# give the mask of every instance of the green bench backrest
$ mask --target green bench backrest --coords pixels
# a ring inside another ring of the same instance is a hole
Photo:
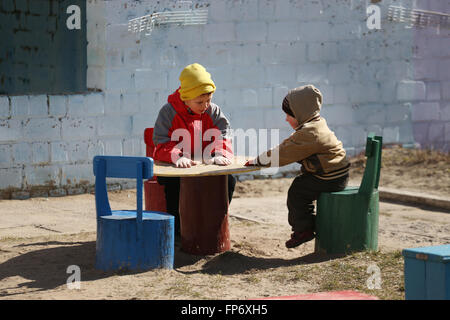
[[[365,154],[366,158],[367,156],[366,165],[361,184],[359,189],[359,193],[364,194],[371,195],[374,189],[377,189],[378,187],[380,175],[381,162],[382,146],[382,136],[377,136],[373,133],[369,133],[367,139]]]

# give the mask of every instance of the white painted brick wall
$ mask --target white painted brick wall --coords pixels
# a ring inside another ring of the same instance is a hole
[[[97,119],[93,117],[83,117],[79,116],[75,117],[69,117],[62,118],[61,124],[62,122],[62,138],[66,141],[76,140],[83,139],[89,139],[97,134],[96,130],[97,126]]]
[[[430,125],[429,134],[429,139],[434,142],[441,142],[445,141],[445,136],[444,129],[445,127],[443,123],[438,123],[440,124],[435,124],[431,126]]]
[[[279,21],[275,22],[270,22],[268,26],[268,30],[267,39],[270,42],[293,41],[300,40],[300,33],[299,34],[300,27],[298,21]],[[306,39],[301,39],[302,41]]]
[[[289,66],[291,65],[270,65],[266,67],[266,82],[263,84],[267,85],[271,84],[274,86],[279,86],[288,85],[291,87],[295,85],[296,79],[296,70],[295,65]]]
[[[428,122],[419,122],[414,125],[413,132],[415,140],[416,141],[427,141],[428,133],[429,126],[430,126]]]
[[[112,155],[121,156],[123,155],[122,140],[123,139],[105,139],[104,142],[104,154],[107,155]]]
[[[308,57],[309,61],[314,62],[328,62],[326,63],[338,62],[338,46],[336,42],[310,42],[308,45]],[[313,41],[315,40],[310,40]]]
[[[367,105],[360,106],[355,109],[359,112],[355,112],[354,111],[355,115],[353,119],[356,123],[361,124],[366,124],[373,125],[381,123],[386,123],[388,117],[386,108],[382,105],[378,104],[365,104]]]
[[[144,112],[137,114],[132,116],[132,132],[133,136],[139,136],[139,137],[143,136],[144,130],[149,127],[152,127],[156,120],[157,114],[156,112],[150,113],[142,113]]]
[[[290,127],[286,120],[285,121],[286,117],[283,112],[279,112],[281,111],[281,102],[279,103],[280,107],[276,106],[272,108],[268,108],[264,111],[264,115],[265,119],[264,120],[268,125],[267,124],[267,129],[290,129]]]
[[[51,149],[50,158],[51,163],[66,162],[69,160],[67,148],[67,143],[65,142],[52,142],[50,145],[50,151]]]
[[[272,105],[275,106],[281,106],[284,98],[287,94],[289,90],[289,87],[285,86],[278,86],[273,88],[273,98]]]
[[[440,119],[445,121],[449,121],[450,119],[450,102],[448,102],[442,109],[441,107]]]
[[[321,111],[321,115],[326,119],[328,124],[334,126],[339,125],[337,126],[344,125],[350,125],[354,123],[353,116],[354,118],[354,112],[350,105],[335,105],[333,106],[326,106],[322,107]]]
[[[95,178],[92,172],[92,164],[71,164],[62,166],[61,173],[61,179],[63,185],[74,185],[86,183],[86,182],[91,184],[94,183]]]
[[[386,107],[387,115],[386,122],[403,122],[407,121],[411,119],[411,105],[406,103],[407,104],[393,105],[387,105]]]
[[[105,153],[104,141],[100,140],[91,140],[88,146],[88,159],[89,161],[95,157],[97,155],[104,155]]]
[[[10,107],[9,98],[6,96],[0,96],[0,119],[4,118],[8,118],[10,115]]]
[[[243,89],[242,91],[242,95],[243,99],[242,100],[241,105],[247,107],[257,107],[258,105],[258,98],[257,91],[253,89]]]
[[[145,114],[146,113],[150,113],[156,118],[157,113],[162,105],[158,103],[157,105],[157,101],[158,95],[154,92],[140,92],[139,97],[140,111]]]
[[[52,141],[61,139],[61,123],[57,119],[53,118],[31,118],[23,121],[24,138],[27,140],[42,140]]]
[[[333,91],[334,103],[337,104],[345,104],[349,102],[349,98],[348,87],[347,85],[334,85],[333,87]]]
[[[439,103],[422,102],[422,103],[413,104],[412,113],[412,120],[415,121],[428,121],[439,120],[440,116],[440,108]]]
[[[444,81],[446,82],[441,82],[441,94],[443,99],[446,100],[450,100],[450,81]]]
[[[330,82],[330,78],[327,75],[328,65],[324,63],[308,63],[302,64],[297,66],[297,82],[302,83],[326,83]]]
[[[235,35],[235,24],[230,22],[222,23],[212,24],[206,29],[204,29],[204,38],[206,43],[228,42],[235,40],[236,36]]]
[[[266,75],[264,69],[258,68],[237,66],[232,68],[232,75],[233,83],[227,85],[229,86],[243,88],[248,88],[263,87],[265,83],[265,79]],[[288,72],[287,70],[283,70],[278,66],[267,66],[267,77],[276,77],[280,82],[284,80],[281,78],[280,73]],[[275,69],[278,69],[274,72],[279,72],[275,75],[270,73]],[[292,77],[296,71],[291,71]]]
[[[49,150],[49,143],[45,142],[41,143],[32,143],[32,162],[35,164],[44,163],[48,163],[50,159]]]
[[[12,117],[17,118],[21,117],[22,116],[28,116],[29,112],[29,97],[27,96],[14,96],[12,97],[11,98],[11,105]]]
[[[441,92],[441,86],[440,82],[428,82],[426,85],[426,100],[439,100],[441,99],[441,95],[440,90]]]
[[[84,96],[85,99],[84,108],[85,111],[84,116],[93,116],[100,115],[104,114],[104,94],[102,93],[92,93]]]
[[[123,107],[122,111],[126,114],[134,114],[139,112],[141,108],[140,103],[140,94],[136,93],[126,93],[122,95],[121,102]]]
[[[67,113],[67,103],[68,98],[67,96],[59,95],[49,95],[49,115],[52,116],[65,116]]]
[[[130,116],[106,116],[103,118],[99,119],[98,128],[98,134],[100,137],[107,136],[105,137],[114,136],[125,137],[131,134],[131,121],[132,121]]]
[[[366,133],[373,131],[383,135],[386,143],[420,143],[423,147],[450,148],[450,50],[448,44],[448,32],[434,28],[408,29],[401,24],[382,20],[382,30],[368,32],[365,22],[367,1],[339,0],[324,1],[282,0],[193,0],[193,6],[209,4],[208,25],[155,27],[150,36],[131,34],[127,31],[127,20],[150,13],[176,9],[176,0],[108,1],[88,0],[88,86],[103,91],[63,95],[48,95],[0,96],[0,189],[10,188],[25,189],[49,184],[57,188],[69,188],[82,181],[93,184],[92,159],[97,154],[122,155],[144,155],[143,130],[154,125],[157,114],[169,95],[179,86],[179,74],[185,65],[196,62],[203,64],[211,74],[217,86],[213,101],[220,105],[234,128],[271,128],[280,130],[280,141],[292,132],[281,109],[282,101],[289,89],[309,83],[316,85],[325,97],[321,113],[351,155],[364,149]],[[445,12],[448,8],[431,1],[387,1],[377,3],[385,14],[389,5],[402,5]]]
[[[399,128],[397,127],[384,127],[382,133],[383,138],[383,142],[386,144],[392,143],[398,143],[399,139]]]
[[[106,80],[105,87],[107,92],[120,92],[122,93],[132,91],[135,89],[134,70],[126,69],[125,70],[119,69],[106,69]]]
[[[135,73],[135,82],[137,91],[142,91],[156,89],[163,89],[167,87],[167,73],[164,71],[154,71],[150,69],[137,69]]]
[[[436,62],[438,74],[438,79],[441,80],[450,80],[450,72],[447,71],[450,70],[450,59],[448,58],[446,59],[440,59],[439,63]]]
[[[0,145],[0,169],[1,167],[5,167],[7,168],[10,164],[12,160],[12,156],[11,147],[10,145]]]
[[[17,165],[25,164],[27,163],[31,163],[32,161],[32,149],[30,144],[28,143],[18,143],[16,144],[12,144],[12,151],[13,163]]]
[[[424,82],[420,81],[402,81],[398,84],[397,95],[398,100],[403,101],[425,100],[426,98],[426,93],[425,86]]]
[[[348,85],[349,91],[349,97],[351,102],[355,104],[361,104],[366,103],[377,102],[380,96],[378,85],[379,84],[375,82],[363,83],[354,82]]]
[[[236,35],[236,40],[244,42],[246,44],[250,42],[261,42],[265,41],[267,33],[267,23],[263,21],[254,21],[250,22],[240,22],[236,23],[235,27]]]
[[[11,119],[9,120],[0,120],[0,143],[3,143],[19,141],[23,139],[22,128],[22,120]]]
[[[446,123],[445,126],[445,141],[449,141],[450,139],[450,123]]]
[[[0,168],[0,190],[2,190],[10,188],[15,188],[20,189],[22,186],[23,177],[22,176],[22,170],[21,168],[13,167],[9,167],[7,168],[3,168],[5,169]]]
[[[386,103],[388,104],[393,103],[398,101],[397,96],[397,82],[391,79],[388,79],[388,80],[381,82],[379,87],[380,93],[380,98],[381,102]]]
[[[119,93],[106,93],[105,96],[105,110],[104,108],[105,115],[118,114],[121,112],[121,94]]]
[[[47,100],[47,96],[45,95],[36,95],[32,96],[29,96],[29,100],[28,107],[29,107],[28,114],[31,116],[42,116],[42,115],[46,116],[48,113]]]
[[[24,171],[25,177],[25,184],[31,187],[35,186],[48,185],[53,185],[57,186],[60,185],[60,170],[55,168],[55,166],[51,165],[29,165],[25,167]]]
[[[124,139],[123,144],[123,155],[132,156],[141,154],[142,155],[146,154],[145,153],[145,148],[141,148],[143,147],[143,142],[142,144],[143,138],[143,133],[142,136],[138,138]],[[143,132],[143,131],[144,130],[140,131]]]
[[[86,141],[71,141],[67,143],[67,146],[69,161],[74,162],[81,162],[86,160],[88,156],[88,142]]]

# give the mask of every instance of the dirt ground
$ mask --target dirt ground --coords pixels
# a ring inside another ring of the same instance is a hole
[[[184,253],[176,242],[174,270],[159,269],[142,272],[103,272],[94,269],[96,229],[94,196],[90,194],[48,198],[33,198],[26,200],[0,200],[0,299],[248,299],[292,295],[328,291],[354,290],[376,296],[381,299],[404,299],[403,270],[403,258],[400,251],[404,248],[444,244],[450,243],[450,214],[446,211],[394,203],[380,202],[379,223],[379,250],[375,252],[363,252],[342,256],[331,256],[314,254],[314,240],[294,249],[286,249],[284,244],[291,232],[287,220],[286,193],[293,178],[257,179],[238,182],[229,213],[229,218],[232,248],[227,252],[209,256],[195,256]],[[446,197],[450,196],[450,155],[436,152],[397,148],[383,149],[383,157],[380,186],[425,193]],[[111,209],[126,209],[135,207],[135,190],[110,191]],[[352,158],[351,185],[359,185],[364,163],[364,156]],[[79,266],[81,273],[80,288],[72,289],[66,283],[71,274],[66,269],[71,265]],[[370,275],[368,267],[375,264],[380,270],[381,284],[377,289],[369,286]]]

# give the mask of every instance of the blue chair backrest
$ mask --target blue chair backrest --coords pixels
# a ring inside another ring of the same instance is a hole
[[[117,178],[129,178],[136,179],[137,199],[137,220],[142,220],[142,180],[152,178],[153,174],[153,159],[146,157],[134,157],[112,156],[95,156],[93,160],[93,169],[95,177],[95,195],[97,218],[106,215],[111,215],[111,210],[108,198],[106,178],[108,177]]]
[[[98,169],[101,167],[101,162],[104,161],[106,166],[105,177],[122,178],[137,178],[137,164],[142,162],[142,179],[150,179],[153,175],[153,159],[146,157],[137,157],[115,156],[95,156],[93,162],[94,175],[97,176]]]

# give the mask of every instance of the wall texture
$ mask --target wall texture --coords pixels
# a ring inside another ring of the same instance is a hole
[[[5,197],[18,198],[39,195],[60,195],[84,192],[93,184],[92,157],[98,154],[121,155],[144,155],[143,130],[154,125],[158,111],[178,85],[178,76],[184,66],[194,62],[200,62],[210,71],[217,86],[214,98],[231,121],[233,128],[279,129],[280,140],[291,133],[281,110],[281,102],[288,89],[308,83],[316,85],[324,95],[322,113],[351,156],[364,149],[366,135],[370,130],[383,135],[384,143],[417,144],[424,147],[450,151],[450,33],[448,28],[430,27],[420,29],[386,19],[389,5],[450,13],[450,1],[383,0],[377,4],[381,9],[381,29],[369,30],[366,24],[368,0],[226,0],[192,1],[193,8],[208,9],[208,24],[195,26],[157,26],[150,35],[129,33],[127,24],[129,19],[156,12],[180,9],[180,2],[168,0],[153,1],[145,0],[109,1],[87,0],[87,87],[100,91],[66,95],[49,94],[17,96],[0,96],[0,189]]]
[[[12,95],[48,93],[78,92],[86,90],[86,18],[85,14],[81,15],[79,29],[75,31],[66,27],[68,6],[75,5],[84,13],[86,12],[86,0],[5,0],[0,3],[1,54],[0,61],[0,95],[8,94]]]

